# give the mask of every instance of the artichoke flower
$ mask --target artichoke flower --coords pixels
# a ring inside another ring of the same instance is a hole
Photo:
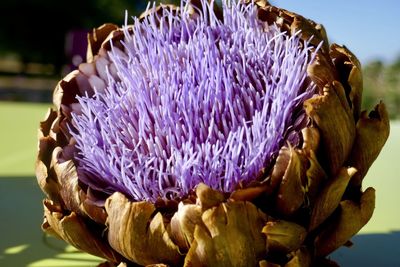
[[[179,7],[168,5],[150,7],[129,26],[126,21],[122,28],[106,23],[88,35],[87,61],[60,81],[54,92],[53,106],[40,126],[36,173],[39,185],[45,194],[43,230],[88,253],[104,258],[109,266],[336,266],[327,256],[341,246],[350,244],[350,240],[371,218],[375,204],[375,192],[373,188],[362,189],[362,180],[389,136],[389,121],[385,106],[381,101],[370,113],[360,110],[363,85],[359,60],[345,47],[329,43],[323,27],[301,16],[273,6],[265,1],[223,1],[220,7],[211,1],[183,1]]]

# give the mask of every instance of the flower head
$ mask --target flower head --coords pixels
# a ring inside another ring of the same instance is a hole
[[[51,110],[40,126],[36,173],[39,185],[45,193],[43,230],[64,240],[80,249],[108,260],[107,266],[137,265],[200,266],[330,266],[334,264],[325,258],[356,234],[371,218],[375,205],[375,190],[371,188],[361,191],[363,178],[381,150],[389,134],[389,119],[383,102],[379,103],[371,113],[361,112],[362,79],[360,62],[346,47],[329,43],[323,26],[296,14],[273,6],[262,0],[222,1],[222,10],[214,11],[211,0],[183,1],[180,7],[164,6],[149,9],[130,26],[103,25],[89,34],[88,61],[62,79],[56,87],[53,100],[56,110]]]
[[[73,115],[73,134],[79,150],[77,157],[79,171],[83,173],[83,182],[94,188],[110,194],[117,191],[122,192],[134,200],[155,200],[159,198],[169,198],[182,197],[201,182],[215,189],[225,192],[231,192],[239,186],[257,179],[275,158],[282,145],[289,143],[295,146],[300,143],[299,126],[304,127],[305,117],[302,107],[304,101],[315,94],[315,85],[307,80],[307,67],[313,58],[309,44],[299,38],[300,33],[290,35],[275,25],[268,25],[257,19],[257,10],[254,4],[229,3],[223,0],[222,8],[223,20],[218,19],[210,3],[202,0],[202,8],[195,17],[185,2],[177,12],[165,8],[162,13],[153,12],[142,21],[136,18],[132,27],[125,25],[123,37],[119,44],[112,43],[112,50],[100,60],[106,62],[98,77],[101,81],[94,94],[78,97],[81,111]]]

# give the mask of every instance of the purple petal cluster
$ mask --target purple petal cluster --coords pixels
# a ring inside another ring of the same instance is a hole
[[[268,25],[257,19],[257,12],[254,4],[245,5],[226,0],[222,1],[223,19],[218,19],[207,1],[202,0],[203,8],[194,15],[185,1],[177,13],[165,8],[161,14],[154,12],[141,21],[135,18],[132,26],[125,26],[121,50],[115,43],[106,58],[108,65],[97,77],[102,80],[94,95],[78,97],[82,111],[73,115],[73,125],[71,131],[76,141],[78,169],[83,174],[81,180],[94,189],[110,194],[116,191],[122,192],[133,200],[145,200],[154,201],[160,198],[182,197],[201,182],[224,192],[231,192],[239,185],[245,185],[257,178],[276,156],[281,146],[298,138],[296,126],[304,121],[303,102],[314,94],[315,86],[306,80],[306,71],[313,54],[308,44],[299,38],[299,33],[290,36],[274,25]]]

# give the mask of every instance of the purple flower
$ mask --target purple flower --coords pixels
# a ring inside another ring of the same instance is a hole
[[[223,192],[229,192],[258,178],[273,162],[280,148],[287,143],[296,146],[302,141],[298,130],[307,122],[302,108],[303,102],[315,94],[315,85],[306,79],[306,70],[313,57],[311,47],[299,38],[300,33],[290,35],[277,27],[265,24],[257,19],[257,11],[254,4],[227,3],[231,1],[222,1],[223,20],[218,19],[209,4],[202,0],[203,9],[193,13],[185,1],[177,13],[165,8],[161,14],[154,12],[141,21],[135,17],[133,26],[125,26],[121,44],[112,44],[111,53],[97,58],[97,63],[104,65],[103,71],[95,78],[97,86],[95,94],[78,97],[81,108],[81,112],[73,114],[72,134],[79,152],[75,157],[82,182],[97,190],[110,194],[116,191],[122,192],[133,200],[147,200],[154,201],[159,198],[172,198],[186,196],[200,181]]]

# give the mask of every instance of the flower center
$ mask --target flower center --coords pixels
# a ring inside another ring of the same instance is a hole
[[[232,192],[239,184],[244,185],[254,180],[269,165],[285,142],[296,144],[299,138],[297,126],[303,122],[305,117],[302,111],[302,103],[314,94],[315,86],[306,80],[306,69],[312,58],[310,47],[299,38],[299,34],[290,36],[275,26],[267,25],[257,19],[257,11],[254,5],[233,4],[229,5],[223,0],[223,19],[219,20],[205,0],[202,8],[196,17],[186,8],[181,8],[177,13],[164,8],[162,15],[155,12],[139,22],[136,18],[133,26],[125,26],[121,50],[114,45],[108,55],[104,57],[108,65],[100,77],[106,85],[106,89],[97,88],[95,95],[78,97],[82,113],[73,115],[73,135],[76,140],[79,153],[76,157],[79,170],[85,174],[83,182],[95,189],[111,194],[116,191],[122,192],[132,199],[154,201],[158,198],[182,197],[201,182],[224,192]]]

